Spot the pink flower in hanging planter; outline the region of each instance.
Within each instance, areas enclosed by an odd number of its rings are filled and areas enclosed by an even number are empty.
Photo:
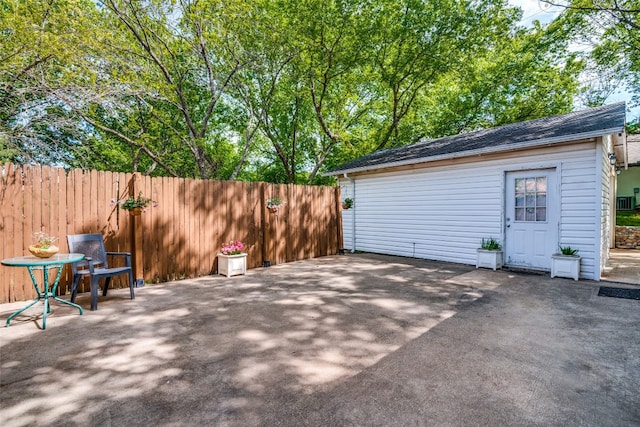
[[[241,253],[245,249],[245,245],[240,241],[232,241],[228,243],[223,243],[221,250],[222,254],[227,255],[236,255]]]
[[[277,197],[271,197],[267,199],[266,203],[266,207],[272,212],[277,212],[283,205],[284,204],[281,198]]]

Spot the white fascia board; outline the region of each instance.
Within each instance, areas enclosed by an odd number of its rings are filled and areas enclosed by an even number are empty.
[[[494,147],[489,147],[434,156],[424,157],[402,161],[385,163],[337,171],[323,174],[325,176],[335,176],[345,174],[369,171],[379,169],[383,169],[400,166],[405,166],[422,163],[458,158],[475,156],[536,147],[540,146],[551,145],[561,142],[569,142],[600,137],[605,135],[616,134],[624,131],[624,128],[612,128],[608,129],[590,132],[534,140]]]

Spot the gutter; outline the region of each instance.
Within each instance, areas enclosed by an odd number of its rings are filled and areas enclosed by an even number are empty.
[[[343,175],[345,179],[352,183],[352,193],[354,202],[352,208],[353,209],[352,214],[352,223],[351,228],[352,242],[351,247],[352,245],[351,253],[355,253],[355,239],[356,241],[355,232],[355,227],[356,223],[355,219],[357,200],[356,202],[355,191],[356,191],[355,180],[347,176],[347,173],[344,173]]]
[[[491,147],[471,150],[426,157],[422,157],[401,161],[364,166],[345,170],[325,173],[324,176],[336,176],[342,174],[346,177],[346,173],[354,173],[387,168],[451,159],[483,155],[535,147],[555,144],[561,142],[570,142],[599,137],[604,135],[617,134],[624,131],[618,127],[613,128],[577,134],[553,137],[504,145],[496,147]]]

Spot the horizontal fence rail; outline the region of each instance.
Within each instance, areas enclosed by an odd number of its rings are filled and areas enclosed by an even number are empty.
[[[217,255],[223,242],[240,239],[247,247],[247,268],[336,254],[342,245],[339,188],[246,182],[218,181],[157,177],[99,171],[66,170],[44,166],[18,166],[6,163],[2,168],[0,195],[0,259],[28,255],[28,246],[34,242],[33,233],[42,230],[56,237],[61,252],[68,252],[66,236],[70,234],[101,233],[104,237],[107,251],[133,252],[135,276],[153,283],[207,275],[217,272]],[[26,268],[0,266],[0,303],[31,299],[36,296]],[[140,216],[134,218],[112,201],[141,193],[157,202]],[[64,266],[58,294],[70,293],[71,268]],[[265,205],[269,197],[280,197],[285,205],[276,213],[270,212]],[[112,287],[126,287],[125,276],[112,279]],[[82,291],[88,290],[88,280],[84,280]]]

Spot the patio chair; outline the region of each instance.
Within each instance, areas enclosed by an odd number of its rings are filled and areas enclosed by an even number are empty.
[[[105,278],[103,290],[103,296],[107,295],[108,288],[112,277],[124,274],[128,274],[131,300],[135,298],[134,291],[134,284],[131,263],[131,254],[127,252],[106,252],[103,239],[102,234],[80,234],[78,235],[68,235],[67,237],[70,253],[80,253],[85,255],[85,259],[76,263],[72,264],[73,277],[72,286],[71,302],[75,301],[78,286],[81,280],[85,276],[89,276],[91,285],[91,310],[97,310],[98,298],[98,283],[100,278]],[[107,256],[123,256],[125,260],[125,266],[109,268]]]

